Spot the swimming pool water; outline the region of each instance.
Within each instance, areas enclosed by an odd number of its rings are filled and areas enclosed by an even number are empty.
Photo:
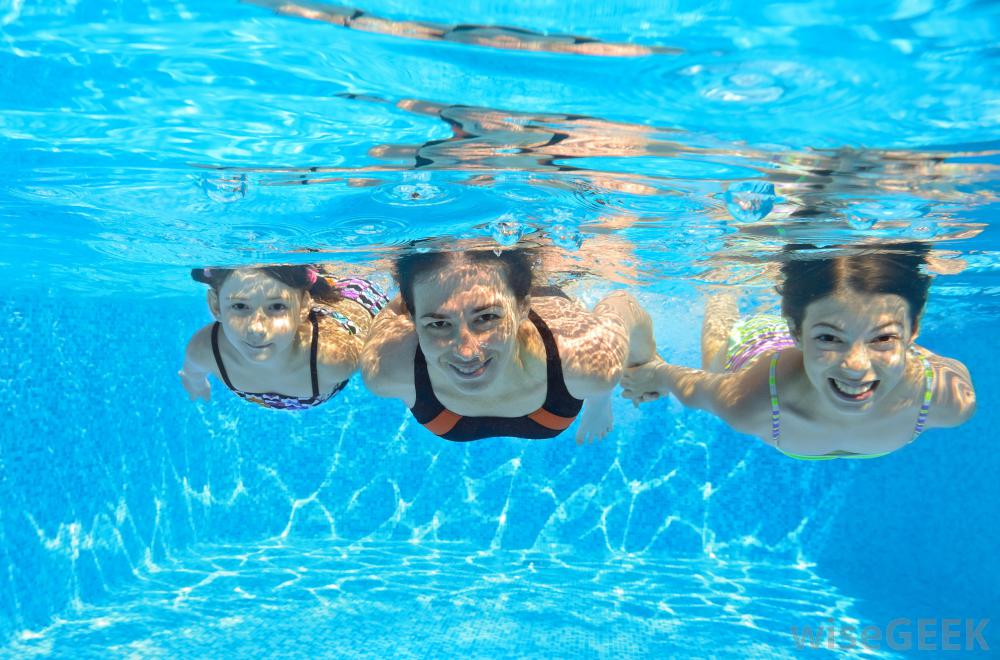
[[[246,3],[1,2],[0,53],[0,273],[6,286],[0,337],[0,631],[7,656],[108,657],[330,656],[387,657],[825,657],[832,651],[797,649],[792,626],[888,624],[898,618],[998,619],[1000,586],[994,364],[991,341],[1000,309],[996,235],[997,9],[990,3],[899,2],[878,11],[859,3],[532,3],[530,10],[486,1],[457,10],[437,3],[370,2],[359,9],[374,17],[442,24],[500,25],[661,49],[641,57],[552,52],[556,43],[523,33],[524,50],[452,40],[422,40],[279,15]],[[332,259],[382,268],[393,247],[423,237],[478,237],[503,243],[515,237],[554,242],[566,252],[558,277],[590,305],[614,287],[629,286],[654,317],[659,344],[679,363],[695,365],[704,283],[743,285],[751,306],[772,300],[766,258],[787,241],[917,238],[934,242],[944,265],[932,288],[920,343],[970,365],[980,404],[974,420],[959,429],[932,431],[904,451],[876,461],[793,462],[708,417],[664,401],[636,410],[618,400],[614,434],[598,445],[502,440],[456,445],[428,436],[399,405],[369,397],[355,379],[334,407],[291,416],[250,408],[215,384],[210,404],[190,404],[175,379],[185,340],[208,319],[202,290],[186,277],[190,266]],[[928,651],[883,645],[866,657],[927,656]],[[759,195],[750,215],[731,211],[740,196]],[[985,640],[1000,647],[995,627],[986,627]]]

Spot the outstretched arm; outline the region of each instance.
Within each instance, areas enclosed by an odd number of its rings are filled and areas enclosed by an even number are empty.
[[[705,410],[714,414],[738,431],[759,435],[761,423],[767,422],[761,415],[770,411],[764,404],[767,394],[768,360],[758,360],[740,371],[732,373],[716,373],[669,364],[658,356],[653,360],[637,367],[627,368],[622,380],[623,396],[638,405],[672,393],[684,406]]]
[[[594,314],[600,316],[612,315],[620,319],[628,338],[628,349],[624,366],[637,366],[650,361],[656,354],[656,350],[651,318],[632,295],[624,291],[615,291],[598,302],[594,309]]]
[[[377,396],[400,399],[410,407],[414,404],[416,396],[413,380],[413,362],[417,344],[417,339],[414,325],[407,312],[401,298],[397,297],[380,312],[373,322],[367,340],[361,353],[361,371],[365,387]]]
[[[718,399],[724,375],[701,370],[671,365],[657,355],[655,359],[645,364],[626,369],[622,382],[623,390],[622,395],[637,404],[655,400],[667,394],[674,394],[684,406],[715,412],[715,404]]]
[[[182,368],[178,373],[183,387],[192,401],[202,399],[208,401],[211,395],[211,388],[206,376],[212,372],[210,350],[210,336],[211,326],[207,326],[197,332],[188,343]]]
[[[615,292],[598,303],[592,313],[556,298],[545,298],[537,302],[537,310],[551,321],[557,332],[566,385],[573,397],[586,400],[576,436],[577,443],[603,438],[612,428],[611,392],[620,380],[623,368],[629,363],[648,361],[655,352],[650,318],[629,293]]]

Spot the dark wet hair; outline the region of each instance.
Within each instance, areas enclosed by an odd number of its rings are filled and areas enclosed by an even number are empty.
[[[931,278],[922,270],[930,247],[925,243],[911,242],[894,244],[851,246],[836,246],[821,251],[816,245],[796,244],[786,246],[783,251],[784,261],[781,268],[782,283],[776,288],[782,299],[782,313],[790,322],[791,330],[797,335],[800,331],[808,305],[840,290],[847,289],[860,293],[898,295],[908,303],[911,326],[915,331],[927,299]]]
[[[341,299],[341,295],[337,291],[324,276],[320,275],[315,267],[310,265],[275,265],[273,266],[250,267],[246,270],[257,270],[291,288],[301,291],[309,291],[313,298],[322,303],[331,304]],[[191,276],[194,280],[208,285],[218,293],[228,277],[238,269],[206,267],[192,269]]]
[[[448,268],[460,264],[485,265],[495,265],[500,267],[502,277],[519,304],[528,296],[533,284],[533,256],[531,250],[523,247],[496,251],[488,249],[461,251],[432,251],[424,252],[410,251],[395,259],[393,274],[400,289],[400,294],[411,317],[415,316],[414,288],[416,280],[425,274]]]

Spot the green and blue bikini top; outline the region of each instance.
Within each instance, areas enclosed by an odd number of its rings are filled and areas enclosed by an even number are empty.
[[[768,378],[771,407],[771,438],[775,447],[785,455],[800,460],[830,460],[838,458],[877,458],[893,452],[884,452],[872,454],[859,454],[839,451],[821,455],[805,455],[790,453],[780,448],[780,410],[776,382],[776,368],[780,351],[774,354],[771,359]],[[920,360],[923,367],[925,387],[922,404],[918,414],[913,434],[909,442],[915,440],[925,429],[925,424],[933,395],[934,371],[928,359],[919,352],[915,347],[911,347],[911,351]]]

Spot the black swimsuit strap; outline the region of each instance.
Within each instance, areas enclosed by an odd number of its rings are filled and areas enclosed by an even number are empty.
[[[542,407],[547,411],[565,416],[573,416],[578,413],[579,408],[572,409],[579,400],[571,395],[565,385],[561,359],[555,339],[549,327],[545,322],[534,310],[529,310],[529,318],[535,326],[542,340],[546,356],[547,388],[545,401]]]
[[[542,408],[555,414],[571,417],[579,413],[579,400],[571,395],[565,385],[561,361],[557,345],[552,332],[542,318],[533,310],[529,310],[529,319],[538,331],[542,341],[546,356],[546,395]],[[416,396],[414,406],[410,409],[421,423],[431,420],[446,408],[435,395],[428,373],[426,359],[418,343],[414,358],[414,382]]]
[[[312,391],[312,399],[319,397],[319,385],[317,363],[319,326],[317,317],[314,311],[310,311],[309,318],[312,325],[312,336],[310,352],[310,367]]]
[[[319,328],[318,321],[314,312],[310,312],[309,316],[312,326],[312,338],[310,352],[310,365],[312,392],[312,399],[319,397],[319,387],[317,363],[318,351],[318,340]],[[239,391],[232,384],[229,378],[221,356],[218,339],[218,335],[221,323],[217,322],[213,325],[211,337],[213,353],[222,379],[228,388],[235,392]]]
[[[429,376],[425,357],[418,343],[414,358],[414,382],[416,396],[414,406],[410,409],[419,422],[425,423],[430,421],[445,409],[434,393]]]
[[[228,375],[224,365],[219,347],[218,339],[218,335],[221,324],[222,323],[216,322],[213,326],[211,335],[212,347],[217,366],[224,382],[229,389],[233,391],[236,391],[228,377]]]

